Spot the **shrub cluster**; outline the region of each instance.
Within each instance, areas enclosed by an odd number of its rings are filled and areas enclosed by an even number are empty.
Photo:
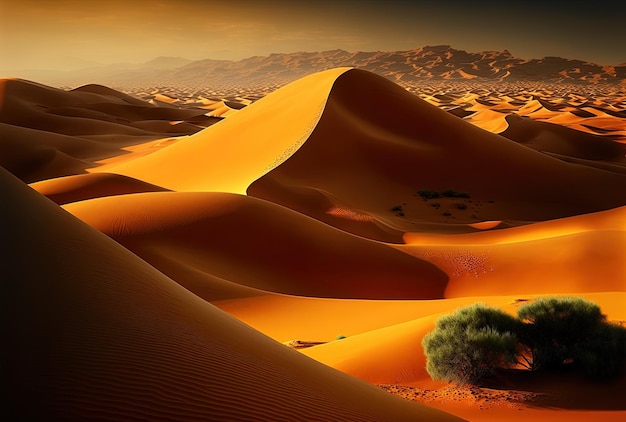
[[[452,314],[439,319],[434,330],[427,334],[423,340],[424,352],[427,358],[427,370],[432,379],[463,384],[477,384],[500,368],[523,367],[533,371],[541,370],[548,371],[559,370],[573,365],[582,369],[588,376],[596,378],[607,378],[620,373],[626,359],[626,329],[621,326],[609,323],[596,304],[577,298],[542,298],[519,307],[517,318],[497,309],[489,308],[480,304],[461,309]]]
[[[447,189],[441,192],[424,189],[425,190],[419,190],[417,193],[422,199],[426,201],[426,200],[435,199],[443,197],[448,198],[470,198],[470,194],[462,192],[458,192],[452,189]]]

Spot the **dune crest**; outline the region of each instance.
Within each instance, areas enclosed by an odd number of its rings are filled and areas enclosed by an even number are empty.
[[[164,150],[130,162],[94,170],[119,173],[174,190],[183,191],[218,191],[244,194],[251,183],[281,164],[297,151],[307,139],[318,122],[330,90],[337,76],[347,71],[347,68],[339,68],[311,75],[286,86],[263,98],[221,122]]]
[[[320,220],[364,236],[372,236],[372,221],[349,221],[327,211],[333,208],[353,209],[355,214],[366,214],[375,219],[379,240],[398,242],[398,233],[414,231],[438,231],[438,225],[465,230],[471,229],[468,224],[488,220],[505,220],[512,223],[541,221],[612,208],[626,204],[626,196],[615,194],[626,190],[626,175],[620,172],[608,172],[591,165],[573,165],[481,129],[431,105],[381,77],[364,71],[352,69],[338,76],[331,91],[323,114],[306,143],[284,163],[253,183],[248,190],[248,194],[278,203]],[[607,150],[598,157],[616,157],[625,148],[617,143],[605,140],[597,145],[589,145],[591,135],[582,134],[585,138],[572,145],[581,155]],[[437,192],[441,198],[430,200],[417,196],[421,190]],[[466,196],[442,195],[451,189]],[[553,143],[567,143],[566,139],[559,139]]]

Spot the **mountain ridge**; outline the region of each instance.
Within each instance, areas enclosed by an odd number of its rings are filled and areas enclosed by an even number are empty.
[[[94,82],[123,86],[169,85],[174,86],[228,88],[258,86],[280,86],[309,74],[337,67],[353,67],[373,72],[401,84],[419,83],[423,81],[482,81],[486,82],[519,81],[536,81],[556,83],[595,84],[624,84],[626,80],[626,65],[602,65],[580,60],[551,56],[529,59],[517,58],[507,50],[471,52],[453,48],[449,45],[435,45],[400,51],[364,51],[350,52],[340,49],[316,52],[273,53],[267,56],[254,56],[239,60],[221,60],[209,58],[198,60],[162,56],[141,64],[126,64],[108,65],[67,72],[53,72],[43,79],[47,83],[59,85],[73,85]],[[42,71],[36,73],[37,80],[42,80]],[[18,76],[29,78],[28,71],[24,71],[25,75]]]

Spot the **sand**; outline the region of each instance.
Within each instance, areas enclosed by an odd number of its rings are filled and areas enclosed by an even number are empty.
[[[53,415],[60,419],[241,420],[568,420],[622,420],[626,415],[622,397],[626,374],[602,385],[572,374],[556,377],[521,372],[504,374],[497,385],[467,390],[429,379],[420,341],[440,316],[479,301],[513,314],[520,304],[545,295],[582,297],[597,302],[610,321],[626,321],[626,165],[625,98],[618,92],[563,92],[560,87],[517,85],[487,88],[475,85],[422,86],[416,95],[381,77],[359,70],[341,68],[313,74],[253,101],[238,94],[189,97],[161,87],[134,97],[96,84],[65,91],[22,80],[4,80],[0,86],[0,191],[7,206],[0,211],[7,248],[2,255],[2,306],[5,340],[3,388],[11,399],[4,413],[40,420]]]
[[[116,419],[194,420],[201,419],[236,420],[411,420],[421,417],[436,420],[458,420],[441,412],[401,400],[378,389],[306,358],[244,325],[188,291],[110,239],[66,213],[3,170],[0,175],[3,198],[14,206],[3,209],[1,217],[8,229],[5,239],[12,249],[3,256],[3,285],[2,306],[5,341],[2,356],[7,365],[3,377],[3,389],[9,398],[3,411],[4,415],[29,419]]]

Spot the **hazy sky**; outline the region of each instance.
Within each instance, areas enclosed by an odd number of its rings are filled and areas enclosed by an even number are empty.
[[[515,57],[538,58],[550,55],[591,61],[601,64],[616,64],[626,62],[626,47],[624,43],[624,0],[588,2],[550,0],[450,1],[390,0],[152,0],[0,0],[0,69],[56,69],[84,67],[90,63],[143,62],[159,56],[178,56],[190,59],[238,59],[275,52],[318,51],[339,48],[350,51],[406,50],[428,45],[449,44],[455,48],[473,51],[508,49]]]

